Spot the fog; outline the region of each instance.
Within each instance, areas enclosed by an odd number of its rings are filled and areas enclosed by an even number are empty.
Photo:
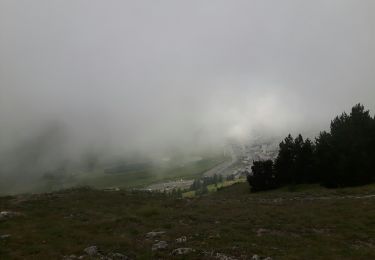
[[[218,149],[229,140],[250,141],[260,137],[282,136],[290,132],[313,136],[323,129],[327,129],[333,116],[360,102],[373,112],[375,108],[375,2],[371,0],[330,0],[302,1],[298,0],[194,1],[155,1],[39,0],[29,1],[0,0],[0,149],[2,156],[2,173],[22,174],[38,170],[40,165],[58,165],[67,160],[77,160],[89,152],[95,151],[106,157],[135,153],[145,155],[164,153],[173,150],[194,150]],[[32,151],[25,149],[31,142]]]

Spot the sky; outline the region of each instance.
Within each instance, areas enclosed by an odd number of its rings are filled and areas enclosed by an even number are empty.
[[[65,0],[0,0],[0,150],[12,150],[33,138],[48,135],[54,140],[51,145],[64,147],[61,153],[74,157],[88,149],[100,149],[117,154],[132,151],[144,152],[168,149],[173,146],[181,149],[216,146],[230,140],[254,140],[260,136],[283,136],[290,132],[313,136],[328,128],[331,118],[359,102],[375,113],[375,0],[317,0],[313,1],[291,0],[225,0],[174,1],[166,0],[133,1]]]

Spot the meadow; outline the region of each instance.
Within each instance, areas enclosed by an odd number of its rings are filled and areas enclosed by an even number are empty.
[[[96,245],[103,256],[116,251],[133,259],[217,259],[224,255],[233,259],[250,259],[254,255],[276,259],[375,259],[375,185],[352,188],[328,189],[315,185],[306,185],[292,186],[266,192],[250,193],[248,183],[238,183],[201,196],[190,198],[178,198],[164,194],[123,190],[114,192],[85,188],[70,189],[52,193],[0,197],[0,209],[18,213],[15,217],[0,220],[0,235],[7,234],[11,236],[0,240],[0,259],[61,259],[72,254],[89,259],[83,251],[86,247]],[[195,250],[183,256],[172,256],[173,250],[181,247]],[[167,242],[167,247],[162,250],[152,251],[152,247],[158,240]],[[165,232],[152,239],[147,237],[147,233],[152,231],[161,231]],[[179,243],[176,239],[186,236],[186,242]]]

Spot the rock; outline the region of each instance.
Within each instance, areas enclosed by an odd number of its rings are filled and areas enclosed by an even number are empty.
[[[152,251],[162,250],[167,248],[168,246],[167,242],[165,241],[160,241],[156,243],[152,246]]]
[[[203,255],[212,257],[214,253],[211,249],[211,251],[204,250],[202,251]]]
[[[221,260],[237,260],[237,259],[226,255],[221,253],[216,253],[215,258]]]
[[[84,251],[87,255],[92,256],[94,256],[98,254],[98,250],[97,246],[91,246],[86,248],[85,247]]]
[[[111,259],[116,260],[129,260],[131,259],[127,256],[120,253],[114,252],[116,253],[110,253],[109,256]]]
[[[7,239],[11,237],[11,235],[9,234],[3,234],[5,235],[0,235],[0,239]]]
[[[187,241],[187,237],[186,236],[182,236],[182,237],[176,239],[176,242],[179,243],[185,243]]]
[[[159,231],[157,232],[154,231],[150,232],[146,234],[146,238],[151,239],[162,235],[166,233],[165,231]]]
[[[256,234],[257,236],[261,236],[267,233],[269,233],[269,230],[263,228],[259,228],[258,230],[257,228]],[[258,255],[253,255],[256,256]]]
[[[218,233],[214,235],[211,235],[207,238],[210,239],[214,239],[221,238],[221,235]]]
[[[11,218],[17,216],[18,216],[21,214],[17,212],[7,211],[1,211],[0,214],[0,220],[3,219]]]
[[[188,254],[194,251],[192,248],[178,248],[174,250],[173,250],[171,254],[174,255],[183,255]]]
[[[272,260],[272,258],[270,257],[262,257],[256,254],[254,255],[253,255],[251,259],[254,260],[262,260],[260,259],[267,260]]]
[[[82,259],[76,256],[77,255],[71,254],[73,255],[65,256],[62,258],[65,260],[80,259]]]
[[[12,212],[6,211],[1,211],[0,214],[0,218],[4,218],[8,217],[11,213]]]

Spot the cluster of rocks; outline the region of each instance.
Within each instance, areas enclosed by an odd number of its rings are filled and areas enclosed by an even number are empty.
[[[167,250],[169,245],[168,245],[167,241],[155,239],[160,237],[163,236],[166,232],[164,231],[154,231],[150,232],[145,235],[146,239],[151,239],[155,240],[152,246],[152,251]],[[212,251],[208,252],[209,251],[203,251],[203,254],[210,257],[221,260],[238,260],[235,257],[226,255],[222,253]],[[197,251],[192,248],[186,247],[181,247],[174,250],[169,254],[173,256],[177,256],[186,255]],[[272,258],[270,257],[262,257],[258,255],[253,255],[251,259],[252,260],[272,260]],[[187,242],[187,237],[185,236],[181,236],[174,241],[178,244],[182,244]]]
[[[152,246],[152,251],[154,251],[163,250],[168,248],[168,243],[165,241],[160,241],[156,240],[154,244]]]
[[[237,260],[237,258],[220,253],[216,253],[215,256],[216,259],[223,260]],[[252,260],[272,260],[272,258],[270,257],[262,257],[258,255],[253,255],[251,259]]]
[[[221,260],[232,260],[245,259],[249,259],[246,255],[243,255],[239,258],[237,258],[233,256],[226,255],[222,253],[213,251],[203,251],[203,255],[207,257],[213,258]],[[252,260],[272,260],[272,258],[270,257],[262,257],[260,256],[255,254],[250,258]]]
[[[85,254],[86,255],[83,255],[77,256],[73,254],[69,256],[64,256],[63,258],[64,260],[83,259],[89,259],[108,260],[130,260],[132,259],[123,254],[116,252],[112,252],[105,255],[103,254],[99,251],[97,246],[89,246],[83,250]]]
[[[154,231],[150,232],[145,235],[146,239],[153,239],[154,241],[151,250],[155,252],[161,250],[167,250],[169,246],[167,242],[163,240],[159,240],[154,238],[158,238],[166,233],[165,231]],[[183,255],[185,255],[195,251],[194,249],[186,247],[180,247],[182,248],[177,248],[173,250],[170,254],[174,256]],[[187,242],[187,236],[183,236],[178,238],[177,237],[176,242],[177,244],[181,244]]]
[[[168,244],[166,241],[162,240],[155,239],[160,237],[166,233],[165,231],[152,231],[150,232],[149,232],[145,235],[146,239],[150,239],[154,240],[154,244],[152,246],[151,250],[154,251],[165,250],[168,248]]]
[[[86,248],[82,251],[86,254],[78,256],[73,254],[69,256],[64,256],[63,258],[64,260],[85,259],[110,260],[131,260],[131,258],[123,254],[116,252],[112,252],[107,254],[103,254],[98,248],[98,247],[93,245]],[[161,250],[168,250],[169,245],[166,241],[155,239],[159,238],[167,232],[163,231],[152,231],[145,235],[146,239],[150,239],[154,241],[153,242],[151,249],[154,253]],[[203,251],[203,255],[213,258],[221,260],[238,260],[235,257],[226,255],[222,253],[211,251]],[[185,255],[196,252],[193,248],[185,247],[180,247],[172,250],[170,254],[172,256],[180,256]],[[174,241],[178,244],[182,244],[187,242],[187,236],[181,236]],[[251,260],[272,260],[272,257],[262,257],[257,255],[253,255]]]

